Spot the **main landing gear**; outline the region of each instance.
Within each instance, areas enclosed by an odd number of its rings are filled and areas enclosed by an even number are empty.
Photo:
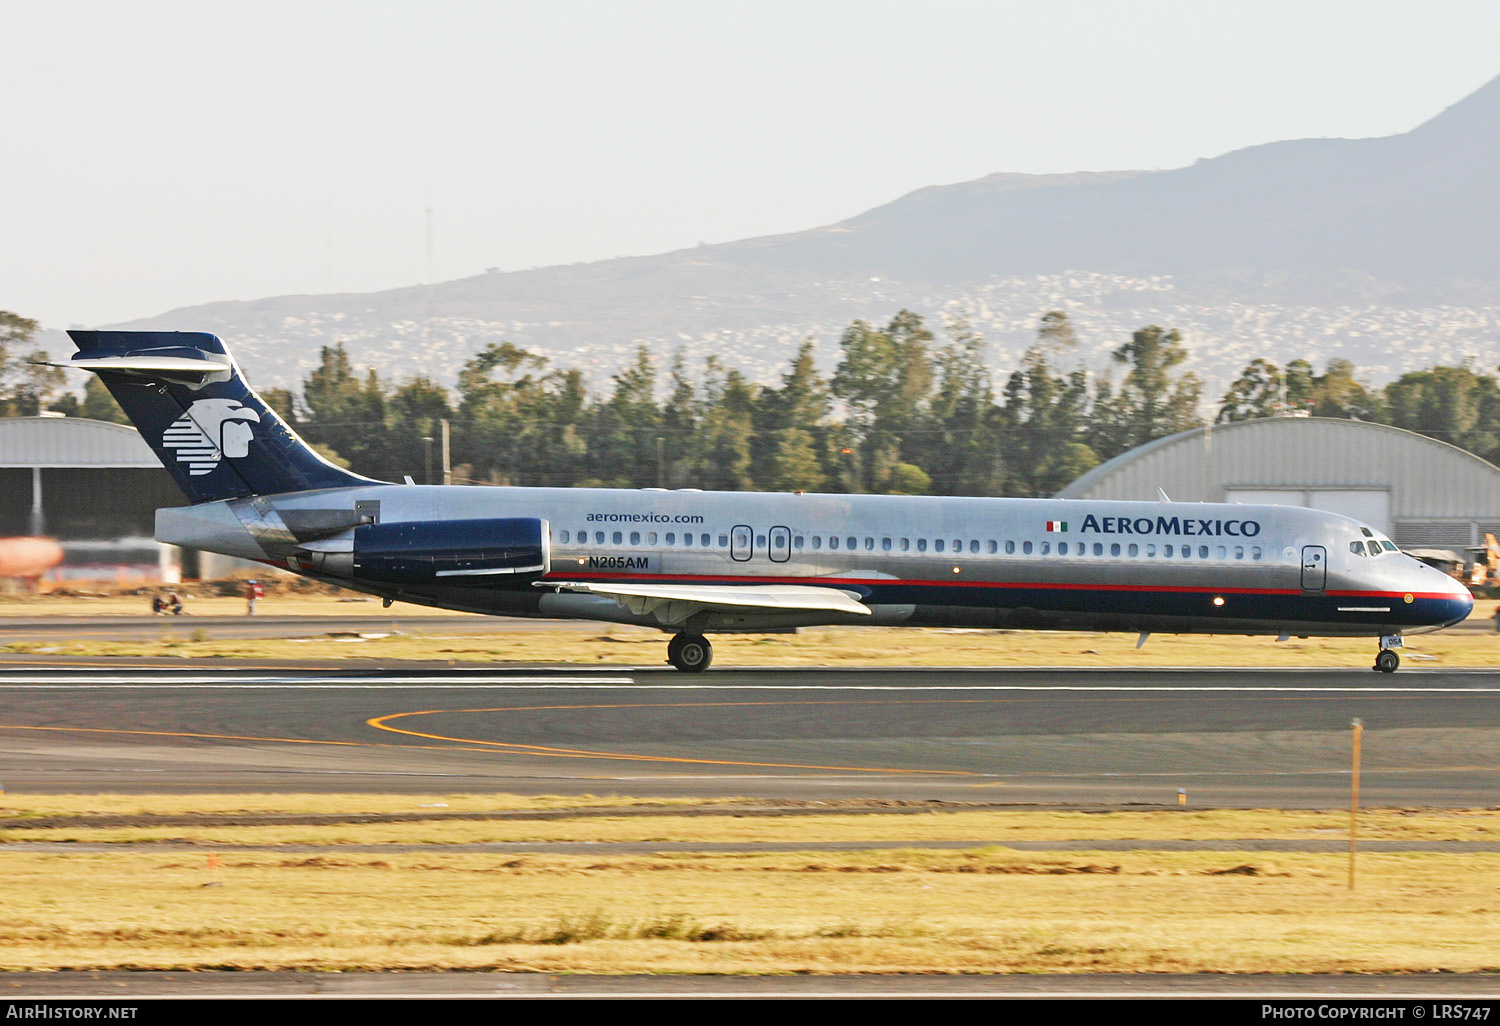
[[[710,643],[701,635],[689,633],[680,633],[673,636],[668,646],[667,661],[678,670],[688,673],[697,673],[706,670],[712,662],[712,649]]]
[[[1399,654],[1394,650],[1403,645],[1403,639],[1401,635],[1382,636],[1380,640],[1380,649],[1377,654],[1374,665],[1372,669],[1385,673],[1392,673],[1400,666]]]

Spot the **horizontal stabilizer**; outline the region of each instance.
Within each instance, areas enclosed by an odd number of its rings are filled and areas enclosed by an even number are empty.
[[[204,354],[198,357],[158,354],[93,356],[81,352],[66,363],[50,365],[94,371],[103,371],[147,377],[164,376],[181,379],[210,380],[227,380],[234,367],[229,360],[216,354]]]

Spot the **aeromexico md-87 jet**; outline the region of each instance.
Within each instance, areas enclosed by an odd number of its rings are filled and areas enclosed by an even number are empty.
[[[766,631],[816,625],[951,626],[1120,631],[1147,636],[1154,632],[1298,636],[1363,636],[1380,639],[1375,669],[1395,671],[1403,634],[1435,630],[1466,618],[1474,602],[1458,582],[1404,554],[1378,531],[1344,516],[1298,507],[1197,503],[706,492],[697,490],[424,486],[373,481],[329,463],[312,450],[251,390],[222,342],[210,333],[70,331],[78,350],[69,365],[98,373],[193,505],[157,511],[156,538],[162,542],[250,559],[384,598],[493,615],[597,620],[648,626],[670,633],[667,660],[681,671],[702,672],[712,661],[709,633]]]

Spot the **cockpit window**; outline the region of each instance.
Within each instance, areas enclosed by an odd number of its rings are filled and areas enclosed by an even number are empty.
[[[1364,544],[1362,540],[1350,541],[1350,547],[1351,553],[1360,556],[1366,555]]]
[[[1381,544],[1384,550],[1394,552],[1399,551],[1397,546],[1392,541],[1386,540],[1382,540]]]
[[[1379,542],[1372,540],[1367,543],[1370,556],[1378,556],[1381,554],[1382,550]]]
[[[1365,527],[1361,527],[1362,534],[1366,537],[1370,537],[1373,538],[1374,536],[1373,532],[1369,528]]]

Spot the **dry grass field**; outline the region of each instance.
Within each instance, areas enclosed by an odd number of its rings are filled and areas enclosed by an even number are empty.
[[[650,665],[665,664],[665,635],[658,631],[604,624],[526,627],[506,620],[504,630],[486,631],[492,619],[476,615],[462,631],[424,627],[424,620],[453,613],[399,602],[384,610],[376,600],[289,592],[274,594],[260,604],[262,615],[390,617],[391,627],[365,631],[364,637],[331,631],[332,636],[244,639],[214,638],[211,625],[181,636],[185,620],[171,620],[172,632],[142,628],[140,640],[126,642],[83,639],[0,644],[0,653],[201,658],[295,659],[309,657],[467,662]],[[795,634],[714,635],[715,666],[1144,666],[1367,667],[1376,649],[1372,639],[1295,639],[1279,643],[1270,637],[1155,635],[1139,650],[1136,635],[960,629],[808,628]],[[1481,602],[1470,621],[1446,632],[1410,637],[1402,658],[1404,667],[1500,667],[1500,637],[1489,618],[1493,605]],[[56,616],[139,616],[146,612],[148,599],[132,595],[0,597],[0,642],[5,619]],[[243,615],[244,600],[224,596],[188,599],[189,612],[200,616]]]
[[[684,817],[662,802],[646,817],[591,816],[556,820],[256,825],[257,816],[408,813],[430,808],[462,813],[641,805],[631,800],[489,796],[6,796],[0,809],[0,969],[135,968],[461,969],[607,973],[976,972],[1303,972],[1500,971],[1500,854],[1362,854],[1356,890],[1347,889],[1344,854],[1151,851],[1152,837],[1215,839],[1338,837],[1347,821],[1337,813],[1246,811],[1080,813],[991,810],[919,815],[733,816]],[[878,851],[548,855],[444,852],[454,842],[519,839],[892,842]],[[1411,840],[1494,838],[1500,831],[1500,811],[1382,810],[1363,816],[1362,835]],[[1024,853],[1005,847],[1002,839],[1099,839],[1142,838],[1141,851]],[[89,825],[100,816],[238,816],[233,826],[122,827]],[[108,852],[42,853],[16,843],[44,838],[116,842]],[[923,847],[940,839],[1002,838],[961,852]],[[19,825],[43,817],[53,825],[37,831]]]
[[[714,635],[714,666],[936,666],[1194,667],[1210,666],[1367,668],[1376,648],[1370,639],[1310,639],[1277,643],[1270,638],[1155,635],[1142,650],[1135,647],[1135,636],[1078,632],[1029,632],[916,629],[812,628],[793,635]],[[164,634],[135,641],[65,640],[0,644],[0,652],[88,656],[140,656],[173,658],[438,660],[456,663],[543,663],[567,665],[665,665],[666,636],[656,631],[598,625],[599,633],[545,629],[463,634],[424,630],[419,620],[403,620],[391,631],[368,631],[366,637],[215,639],[210,628],[186,638]],[[1410,638],[1402,657],[1405,669],[1500,666],[1500,636],[1469,631]]]

